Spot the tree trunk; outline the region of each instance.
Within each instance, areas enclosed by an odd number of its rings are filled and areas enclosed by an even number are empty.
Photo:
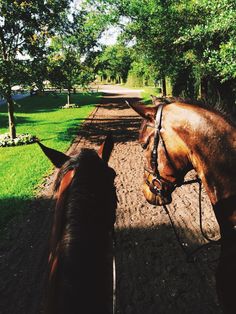
[[[208,84],[206,83],[208,83],[207,78],[203,77],[201,78],[200,89],[200,97],[202,100],[207,101],[208,88]]]
[[[67,102],[68,105],[72,104],[71,103],[71,91],[72,90],[68,89]]]
[[[3,61],[4,61],[3,65],[6,69],[6,72],[4,71],[5,74],[3,78],[6,84],[6,93],[5,95],[8,107],[9,125],[9,134],[13,140],[16,138],[16,131],[14,113],[14,104],[11,93],[11,85],[10,76],[11,78],[10,72],[9,61],[9,57],[7,53],[6,45],[3,30],[3,28],[0,28],[0,38],[1,46],[3,57]]]
[[[167,94],[166,81],[165,77],[164,76],[162,79],[162,92],[164,98]]]
[[[11,93],[11,89],[9,85],[7,92],[6,97],[8,108],[9,126],[9,133],[11,138],[14,139],[16,138],[16,129],[15,125],[14,108],[14,104]]]

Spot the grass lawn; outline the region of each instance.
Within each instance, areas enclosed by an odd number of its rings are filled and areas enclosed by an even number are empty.
[[[59,94],[57,95],[33,96],[17,101],[18,106],[15,107],[16,125],[17,134],[28,133],[35,135],[47,146],[62,151],[66,151],[69,147],[77,132],[78,125],[91,113],[94,108],[95,104],[99,103],[100,94],[77,94],[72,96],[72,102],[81,105],[81,108],[69,109],[60,109],[58,108],[66,103],[66,94]],[[53,167],[44,155],[36,143],[22,146],[5,148],[0,148],[0,227],[2,227],[14,216],[26,213],[29,209],[30,200],[34,198],[40,183],[42,183],[44,177],[50,173]],[[8,123],[7,106],[3,104],[0,108],[0,133],[4,133],[8,132]]]
[[[141,92],[141,96],[143,100],[143,103],[148,104],[152,104],[152,101],[150,95],[160,96],[159,89],[160,88],[150,87],[143,87],[144,92]]]

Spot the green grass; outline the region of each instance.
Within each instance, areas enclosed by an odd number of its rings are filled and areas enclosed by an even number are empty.
[[[50,95],[29,97],[18,101],[15,110],[17,134],[29,133],[38,137],[47,146],[62,151],[66,151],[69,147],[77,132],[78,125],[89,115],[94,108],[95,104],[99,102],[100,94],[77,94],[72,96],[72,102],[82,106],[75,109],[60,109],[58,108],[66,103],[66,94],[61,94],[57,96]],[[36,143],[29,145],[15,147],[0,148],[0,227],[2,227],[14,216],[24,214],[30,209],[30,202],[35,196],[39,186],[42,182],[44,177],[48,175],[52,170],[52,166]],[[0,106],[0,133],[8,132],[8,124],[7,105]]]
[[[141,96],[143,100],[142,102],[146,104],[151,104],[152,102],[150,95],[160,96],[159,89],[160,88],[150,87],[143,87],[141,88],[145,91],[143,92],[141,92]]]

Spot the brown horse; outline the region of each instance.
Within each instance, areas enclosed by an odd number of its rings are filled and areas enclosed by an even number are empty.
[[[117,201],[114,183],[115,171],[107,165],[113,146],[112,137],[108,136],[97,152],[91,149],[83,149],[77,156],[71,157],[49,148],[39,143],[43,151],[56,167],[60,168],[55,184],[56,204],[51,237],[49,261],[49,274],[46,305],[46,314],[95,314],[102,313],[107,314],[112,313],[112,235],[115,218],[115,212]]]
[[[172,201],[171,195],[175,188],[183,183],[184,177],[189,170],[195,169],[206,190],[213,207],[221,231],[221,252],[216,277],[216,281],[218,296],[225,313],[236,313],[236,228],[236,126],[221,114],[213,110],[208,109],[202,105],[193,105],[180,100],[172,99],[163,99],[153,98],[154,106],[150,107],[140,104],[130,105],[138,114],[144,118],[140,131],[139,141],[146,151],[146,162],[143,187],[145,197],[149,203],[157,205],[165,205]]]

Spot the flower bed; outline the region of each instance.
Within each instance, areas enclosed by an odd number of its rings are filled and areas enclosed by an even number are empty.
[[[74,104],[67,104],[61,107],[59,108],[64,109],[78,108],[81,106]]]
[[[12,139],[8,133],[4,133],[6,134],[0,134],[0,147],[6,147],[17,146],[22,145],[31,144],[37,141],[37,140],[36,136],[32,135],[27,133],[28,134],[24,134],[16,135],[18,136],[14,139]]]

